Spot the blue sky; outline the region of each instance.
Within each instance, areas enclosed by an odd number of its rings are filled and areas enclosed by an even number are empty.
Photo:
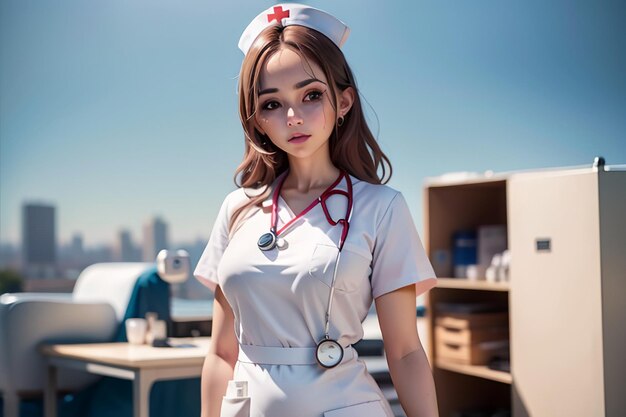
[[[112,242],[118,228],[129,228],[137,242],[141,236],[141,224],[152,215],[161,215],[169,224],[173,242],[207,238],[224,195],[234,188],[233,173],[243,154],[243,137],[238,118],[236,88],[242,56],[236,45],[242,30],[255,15],[276,2],[251,0],[233,2],[140,0],[85,1],[81,0],[3,0],[0,4],[0,242],[20,241],[21,206],[24,201],[46,202],[57,206],[58,241],[65,244],[75,232],[83,233],[87,245]],[[356,76],[372,128],[393,164],[394,174],[389,185],[405,193],[419,230],[423,231],[422,186],[423,178],[455,171],[501,171],[590,164],[596,155],[603,155],[609,164],[626,164],[626,46],[625,3],[617,1],[391,1],[348,0],[304,2],[333,13],[353,29],[343,49]]]

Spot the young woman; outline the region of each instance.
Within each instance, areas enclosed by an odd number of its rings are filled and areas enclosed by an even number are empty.
[[[403,194],[383,184],[377,168],[391,167],[365,122],[354,77],[340,49],[350,30],[343,23],[325,12],[307,6],[287,3],[273,6],[256,17],[245,30],[238,45],[245,54],[239,80],[240,115],[245,135],[245,156],[234,177],[241,173],[238,188],[225,198],[194,276],[215,292],[211,346],[204,365],[202,377],[202,417],[348,417],[394,417],[391,408],[352,346],[363,337],[362,323],[373,301],[376,307],[390,373],[403,408],[409,417],[438,416],[435,389],[430,368],[416,330],[416,296],[435,286],[437,280],[422,245]],[[239,390],[239,396],[226,390],[229,385]]]

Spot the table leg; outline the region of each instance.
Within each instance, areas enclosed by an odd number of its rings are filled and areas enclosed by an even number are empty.
[[[44,391],[45,417],[57,417],[57,368],[52,365],[47,365],[47,380],[46,387]]]
[[[143,372],[139,370],[135,372],[135,377],[133,380],[133,413],[134,417],[149,417],[150,413],[149,411],[150,403],[150,392],[154,379],[150,377],[147,372]]]

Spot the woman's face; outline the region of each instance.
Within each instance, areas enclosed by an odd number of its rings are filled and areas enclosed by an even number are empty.
[[[256,109],[255,118],[258,129],[269,137],[274,145],[294,157],[307,158],[325,151],[328,155],[328,140],[335,126],[336,113],[331,102],[330,87],[322,70],[316,63],[302,59],[297,53],[288,48],[283,48],[267,59],[260,72],[259,85],[259,95]]]

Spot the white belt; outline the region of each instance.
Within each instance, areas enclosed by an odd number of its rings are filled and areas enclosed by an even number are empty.
[[[310,365],[317,364],[316,357],[316,347],[308,347],[304,348],[292,347],[273,347],[250,345],[239,345],[239,351],[238,360],[241,362],[260,364],[295,365]],[[341,363],[348,361],[357,356],[355,349],[350,345],[343,348],[344,354]]]

